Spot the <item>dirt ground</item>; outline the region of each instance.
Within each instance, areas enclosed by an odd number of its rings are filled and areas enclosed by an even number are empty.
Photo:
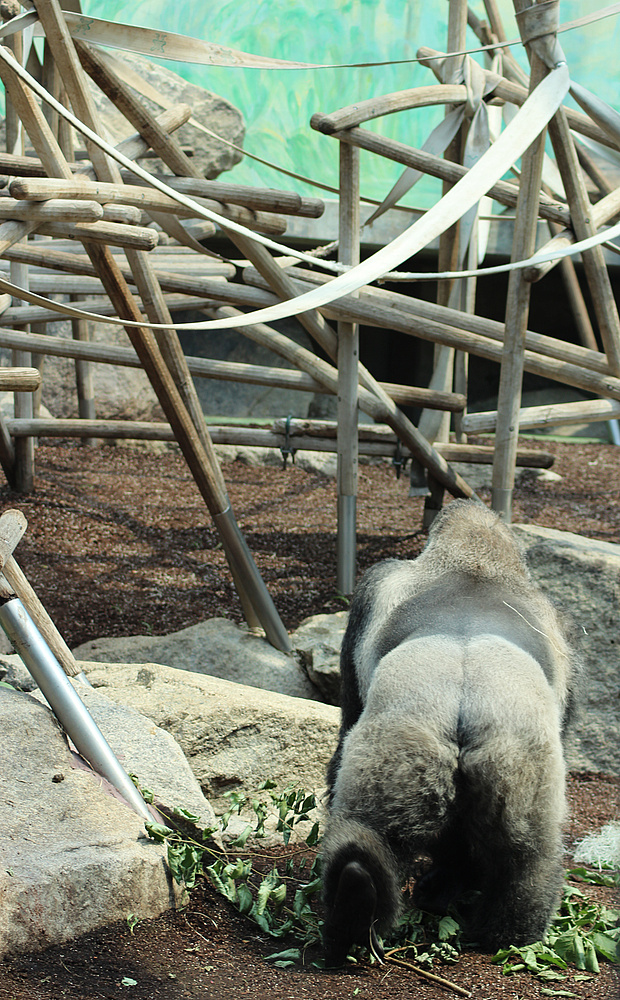
[[[70,646],[105,636],[171,632],[218,615],[241,621],[241,612],[219,542],[201,498],[178,452],[155,454],[122,447],[46,444],[37,449],[35,492],[24,497],[0,486],[0,510],[18,506],[30,525],[15,555]],[[43,1000],[132,997],[136,1000],[176,1000],[181,997],[220,998],[271,996],[275,999],[349,997],[432,1000],[460,994],[395,965],[353,967],[341,972],[321,972],[308,967],[279,970],[265,963],[264,956],[287,945],[270,939],[236,912],[207,885],[197,887],[186,909],[129,927],[125,922],[41,953],[13,957],[0,964],[0,1000]],[[285,470],[233,464],[223,467],[232,507],[285,625],[291,630],[309,615],[346,608],[335,582],[336,489],[332,480],[290,466]],[[542,480],[529,471],[515,492],[513,521],[552,527],[620,544],[620,448],[603,444],[574,444],[544,440],[526,445],[555,453],[558,479]],[[412,557],[423,548],[422,501],[408,499],[408,477],[397,480],[390,466],[363,466],[360,471],[358,562],[360,571],[385,556]],[[605,963],[598,977],[544,985],[526,975],[503,977],[488,956],[469,951],[456,966],[438,966],[435,971],[480,1000],[573,996],[588,1000],[605,1000],[620,996],[618,975]],[[575,841],[620,813],[619,786],[616,776],[579,774],[569,778],[571,817],[566,835],[567,863]],[[587,887],[588,894],[612,902],[611,891]],[[478,493],[488,503],[488,489]]]

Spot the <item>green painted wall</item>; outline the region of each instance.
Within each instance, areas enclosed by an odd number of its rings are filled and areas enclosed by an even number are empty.
[[[327,63],[413,58],[421,44],[445,49],[448,0],[342,0],[180,0],[133,0],[82,0],[85,14],[186,34],[250,52],[291,60]],[[258,70],[166,63],[184,77],[231,100],[243,112],[247,124],[246,149],[287,168],[332,185],[337,186],[337,141],[313,132],[308,123],[315,110],[328,112],[374,95],[435,82],[432,72],[415,64],[370,68],[291,71]],[[620,18],[610,18],[559,36],[574,78],[617,107],[620,103],[617,53],[620,43]],[[374,125],[381,133],[419,146],[444,111],[433,109],[386,117]],[[400,167],[364,154],[362,165],[362,193],[382,199],[400,173]],[[228,174],[229,179],[248,184],[298,188],[302,193],[321,193],[247,159]],[[600,9],[606,0],[561,0],[561,20],[568,21]],[[437,183],[426,178],[410,193],[408,204],[428,205],[438,197]],[[498,0],[509,39],[517,36],[511,0]],[[477,16],[485,18],[482,0],[471,0]],[[468,32],[468,45],[478,44],[473,34]],[[525,65],[520,47],[513,50]]]

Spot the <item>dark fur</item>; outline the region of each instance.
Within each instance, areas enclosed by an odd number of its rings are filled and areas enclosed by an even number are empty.
[[[455,501],[443,510],[433,526],[424,553],[415,561],[388,560],[370,569],[355,591],[341,653],[341,728],[338,746],[329,766],[330,816],[323,844],[326,955],[330,964],[342,964],[352,943],[368,942],[371,930],[385,934],[395,922],[400,908],[400,886],[410,877],[420,856],[431,857],[431,869],[417,881],[413,897],[421,907],[442,913],[455,904],[467,926],[469,939],[485,948],[527,943],[542,936],[558,901],[562,879],[561,832],[565,808],[562,736],[573,702],[574,659],[558,615],[531,580],[509,528],[476,501]]]

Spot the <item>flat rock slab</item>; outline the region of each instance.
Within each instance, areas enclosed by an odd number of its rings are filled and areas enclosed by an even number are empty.
[[[110,699],[133,708],[171,734],[181,747],[203,792],[217,809],[227,803],[221,797],[225,791],[236,789],[254,792],[263,781],[272,778],[280,789],[292,784],[320,794],[325,785],[325,770],[336,745],[339,726],[339,709],[323,703],[284,695],[158,664],[106,664],[82,662],[81,666],[94,686]]]
[[[296,655],[279,652],[263,638],[225,618],[214,618],[166,636],[135,636],[124,638],[105,638],[82,644],[73,651],[78,660],[129,663],[158,663],[192,672],[204,674],[298,698],[321,700],[320,690],[310,680]]]

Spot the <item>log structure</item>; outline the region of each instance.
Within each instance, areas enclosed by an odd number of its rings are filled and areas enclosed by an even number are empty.
[[[517,447],[518,427],[554,426],[579,420],[615,420],[620,413],[620,322],[598,233],[620,215],[620,196],[596,167],[580,136],[620,150],[620,136],[591,95],[579,99],[583,112],[563,106],[569,82],[557,37],[558,3],[514,1],[521,38],[531,66],[529,79],[507,50],[492,71],[463,55],[468,23],[485,45],[504,38],[494,2],[487,0],[488,25],[475,16],[464,0],[450,0],[446,54],[420,47],[418,59],[436,75],[438,82],[393,94],[360,97],[356,105],[312,116],[311,127],[340,145],[339,266],[280,245],[290,217],[320,218],[323,201],[284,190],[254,188],[204,178],[174,133],[193,113],[184,103],[154,115],[103,49],[85,41],[76,23],[80,0],[69,0],[66,16],[57,0],[33,0],[44,41],[43,64],[36,73],[37,49],[24,54],[19,31],[0,52],[0,73],[7,99],[7,150],[0,154],[0,344],[13,352],[14,367],[0,372],[1,385],[16,392],[15,419],[0,418],[0,463],[10,484],[21,490],[33,486],[35,437],[60,435],[94,442],[107,437],[177,440],[221,538],[249,625],[262,628],[273,645],[289,649],[287,636],[234,518],[213,444],[234,442],[333,451],[338,457],[338,586],[345,594],[354,589],[357,455],[401,455],[424,480],[427,525],[440,507],[446,490],[455,497],[474,497],[472,489],[448,463],[464,461],[493,464],[493,506],[510,521],[515,465],[548,463],[550,459]],[[338,398],[338,423],[292,419],[287,427],[206,426],[193,382],[198,376],[333,394]],[[397,240],[360,264],[359,150],[399,162],[406,172],[375,215],[398,201],[414,176],[424,173],[442,179],[442,199]],[[475,277],[458,278],[463,267],[475,270],[476,210],[482,196],[517,210],[505,322],[475,315]],[[581,340],[573,345],[529,328],[529,290],[557,264],[557,259],[521,264],[533,254],[539,220],[547,225],[546,251],[588,242],[582,253],[590,305],[586,305],[571,259],[560,263]],[[359,326],[396,330],[434,344],[435,370],[429,386],[380,382],[359,362]],[[145,369],[166,417],[161,425],[98,419],[89,366],[94,362]],[[237,329],[275,354],[275,364],[259,366],[183,356],[176,329],[187,310],[201,312],[205,325]],[[364,125],[385,115],[441,104],[455,124],[442,154],[384,138]],[[50,355],[74,359],[79,399],[78,419],[42,420],[31,400],[41,381],[32,359]],[[432,303],[375,284],[436,237],[440,239],[438,295]],[[467,362],[470,354],[490,359],[499,366],[498,410],[483,414],[467,414]],[[526,370],[594,395],[592,402],[525,409],[521,405],[522,377]],[[92,88],[101,90],[127,121],[132,134],[114,148],[105,140]],[[127,346],[88,342],[85,319],[96,316],[114,321],[127,331]],[[296,315],[319,350],[302,348],[261,317]],[[495,139],[485,139],[487,116],[508,106],[522,110]],[[555,192],[541,178],[548,133],[563,186]],[[237,263],[217,258],[205,243],[215,232],[229,240]],[[45,325],[64,316],[72,319],[72,338],[46,336]],[[467,434],[495,432],[495,445],[484,448],[467,442]],[[404,405],[423,408],[417,427],[403,412]],[[139,162],[147,155],[155,164],[147,173]],[[519,162],[518,179],[504,177]],[[451,420],[458,440],[447,439]],[[375,424],[360,424],[360,410]]]

